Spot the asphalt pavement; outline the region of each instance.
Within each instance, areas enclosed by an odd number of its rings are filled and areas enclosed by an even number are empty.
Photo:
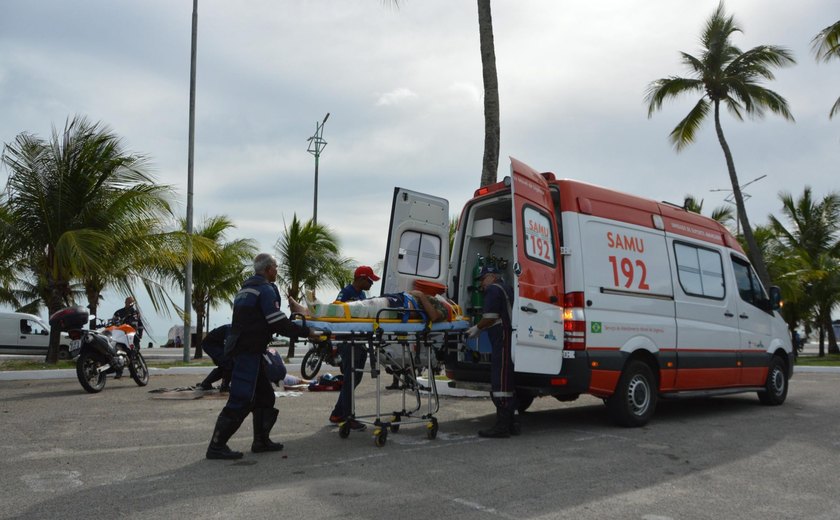
[[[276,400],[281,416],[270,437],[286,445],[282,452],[254,454],[249,451],[253,429],[248,419],[228,444],[246,455],[239,461],[211,461],[203,458],[216,418],[225,401],[219,393],[159,392],[194,385],[195,374],[155,374],[147,387],[139,387],[129,378],[110,380],[100,394],[86,394],[74,378],[49,381],[0,381],[0,519],[178,518],[352,518],[378,520],[436,518],[483,519],[667,520],[840,519],[840,500],[836,491],[840,446],[836,433],[840,428],[837,374],[803,373],[792,379],[787,401],[781,407],[762,406],[754,393],[723,397],[660,402],[651,423],[641,428],[620,428],[611,424],[603,402],[588,395],[564,404],[551,398],[537,399],[522,419],[523,435],[508,439],[482,439],[475,432],[493,423],[493,406],[489,399],[442,397],[434,416],[440,427],[433,439],[429,434],[426,403],[379,447],[374,444],[372,423],[380,406],[385,420],[403,405],[401,391],[383,391],[377,400],[377,385],[366,375],[356,394],[357,412],[370,426],[343,439],[327,420],[337,395],[333,392],[282,393]]]

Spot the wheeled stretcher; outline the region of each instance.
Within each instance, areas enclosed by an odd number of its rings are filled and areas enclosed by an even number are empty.
[[[351,384],[351,416],[338,426],[340,438],[350,437],[350,419],[373,425],[374,444],[380,448],[386,443],[388,432],[397,433],[402,425],[422,423],[426,425],[428,439],[435,439],[438,431],[438,422],[435,415],[439,410],[439,398],[435,382],[433,364],[437,349],[443,348],[449,341],[460,341],[470,323],[463,319],[431,323],[423,311],[413,308],[381,308],[372,319],[341,317],[298,318],[295,322],[323,331],[333,341],[352,345],[352,349],[367,349],[370,378],[376,381],[376,399],[375,414],[357,415],[355,399],[355,383],[357,375],[364,372],[364,367],[355,367],[355,356],[351,356],[351,373],[348,380],[346,374],[344,384]],[[402,409],[392,411],[383,417],[382,403],[381,372],[382,368],[398,377],[402,388]],[[413,345],[420,351],[425,349],[427,363],[428,387],[422,386],[417,379],[420,367],[415,360]],[[410,409],[407,403],[409,392],[413,396],[414,404]],[[426,393],[426,408],[423,412],[423,393]],[[397,318],[386,318],[382,316],[402,316]]]

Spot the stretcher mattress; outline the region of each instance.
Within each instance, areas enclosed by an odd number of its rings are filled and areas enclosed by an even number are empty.
[[[316,320],[306,320],[305,324],[309,327],[332,333],[372,333],[379,327],[385,332],[393,333],[408,332],[421,332],[426,330],[426,322],[411,320],[407,322],[395,321],[381,321],[369,320],[336,321]],[[468,320],[455,320],[429,324],[429,331],[434,332],[442,332],[466,330],[470,326]],[[294,320],[297,324],[302,324],[302,320]]]

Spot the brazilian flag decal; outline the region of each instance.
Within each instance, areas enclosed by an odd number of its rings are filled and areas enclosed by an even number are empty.
[[[601,322],[591,322],[591,333],[601,333],[602,331],[602,326]]]

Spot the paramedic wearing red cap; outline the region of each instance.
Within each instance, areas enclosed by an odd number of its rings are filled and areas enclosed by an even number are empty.
[[[341,388],[338,399],[329,419],[331,423],[337,424],[346,421],[351,412],[352,389],[350,384],[351,376],[351,355],[355,358],[353,362],[357,371],[355,375],[355,387],[359,384],[363,374],[363,369],[367,360],[367,352],[365,348],[358,347],[354,348],[353,344],[345,343],[338,346],[341,357],[341,371],[344,383]],[[357,301],[366,299],[365,291],[370,290],[374,282],[380,279],[369,266],[360,266],[355,270],[353,282],[342,289],[335,300],[344,302]],[[366,429],[365,425],[353,419],[350,423],[351,430],[360,431]]]
[[[496,407],[496,422],[493,427],[478,432],[480,437],[503,438],[519,434],[520,428],[516,411],[518,404],[514,383],[514,367],[511,355],[511,306],[513,299],[513,293],[511,287],[503,282],[500,271],[494,266],[484,266],[479,276],[484,294],[484,299],[482,319],[467,331],[469,337],[478,337],[481,331],[486,331],[491,344],[491,398]]]

